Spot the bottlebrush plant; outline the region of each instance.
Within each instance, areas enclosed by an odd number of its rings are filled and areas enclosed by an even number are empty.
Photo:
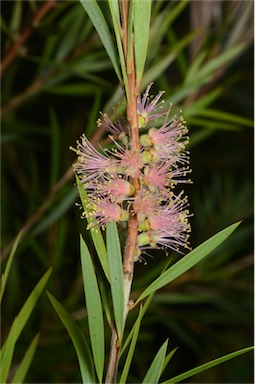
[[[138,344],[142,336],[143,319],[157,291],[181,277],[225,241],[241,223],[235,223],[222,230],[192,250],[190,242],[191,226],[190,221],[193,214],[200,215],[189,208],[188,185],[192,183],[188,131],[189,121],[185,121],[174,100],[173,105],[163,101],[164,89],[154,95],[155,84],[144,73],[150,30],[151,0],[110,0],[102,2],[94,0],[79,0],[94,25],[115,70],[123,95],[122,104],[118,104],[109,112],[99,111],[95,130],[109,133],[102,145],[93,146],[85,132],[71,149],[77,156],[73,169],[80,200],[78,205],[80,209],[83,229],[80,239],[81,266],[86,305],[83,313],[88,326],[88,335],[53,295],[48,292],[49,299],[68,332],[76,351],[80,369],[82,383],[122,383],[135,382],[133,370],[135,356],[139,353]],[[1,353],[1,382],[23,382],[39,341],[39,333],[34,338],[13,377],[11,366],[15,344],[51,274],[51,267],[39,281],[16,318],[3,345]],[[169,333],[169,338],[163,342],[146,371],[139,372],[142,383],[178,383],[252,350],[252,347],[243,348],[212,360],[180,374],[167,378],[165,372],[167,365],[173,364],[172,358],[176,351]],[[168,256],[164,267],[153,280],[135,294],[132,290],[136,277],[136,263],[144,264],[154,250],[163,250]],[[197,83],[206,84],[205,78],[215,70],[217,63],[217,69],[241,50],[240,46],[228,51],[200,71]],[[3,275],[0,295],[2,299],[12,260],[19,241],[22,236],[21,232],[14,245]],[[197,57],[187,77],[185,87],[179,90],[180,94],[188,94],[190,80],[205,58],[201,55]],[[49,87],[59,83],[62,77],[50,85],[52,75],[66,66],[58,64],[64,56],[61,52],[56,59],[56,68],[43,71],[48,75]],[[65,62],[79,54],[79,48],[69,56],[68,39],[58,46],[66,52]],[[68,29],[78,14],[77,9],[61,26]],[[12,102],[3,109],[3,115],[8,114],[16,105]],[[191,34],[179,44],[183,47],[195,36]],[[186,2],[178,2],[175,11],[179,13]],[[179,254],[179,260],[173,263],[172,255]],[[74,74],[79,73],[79,65],[74,65]],[[51,118],[56,129],[55,115],[52,111]],[[55,51],[50,43],[45,49]],[[53,5],[53,1],[46,4],[49,10]],[[2,69],[7,70],[8,59]],[[124,243],[119,239],[124,233]],[[44,87],[40,81],[35,85]],[[44,59],[50,65],[46,54]],[[222,120],[226,119],[226,115],[222,114]],[[178,90],[175,96],[178,101]]]
[[[150,301],[157,290],[185,272],[205,257],[232,233],[240,223],[233,224],[187,254],[165,271],[143,291],[139,298],[133,303],[131,289],[135,272],[134,263],[145,258],[150,249],[160,248],[180,252],[189,249],[188,239],[190,230],[188,204],[187,198],[183,191],[175,192],[179,184],[190,182],[189,153],[185,150],[188,140],[186,124],[180,113],[172,114],[172,107],[163,105],[163,90],[153,97],[150,92],[153,84],[148,84],[145,92],[141,95],[141,90],[149,36],[151,1],[108,1],[118,51],[114,48],[114,41],[97,1],[81,0],[82,5],[92,20],[111,59],[124,93],[126,101],[125,114],[116,117],[114,121],[105,113],[101,112],[97,123],[99,128],[104,127],[112,144],[111,148],[94,148],[84,134],[77,144],[77,148],[72,148],[78,156],[74,171],[85,217],[103,270],[107,281],[103,285],[97,273],[96,265],[84,240],[81,237],[81,260],[91,346],[91,352],[88,346],[84,347],[88,356],[81,355],[80,341],[76,339],[62,307],[50,296],[52,302],[69,331],[77,351],[83,382],[123,383],[127,382],[142,319]],[[174,350],[167,354],[168,339],[156,355],[144,378],[142,383],[158,383],[166,364],[171,360]],[[179,382],[207,369],[252,349],[246,348],[212,361],[163,382],[170,383]],[[140,305],[140,311],[130,334],[125,338],[125,323],[130,312],[136,305]],[[126,237],[123,256],[118,234],[117,223],[126,223]],[[112,334],[110,345],[105,353],[104,312]],[[118,368],[121,354],[130,346],[121,373]],[[103,236],[101,231],[106,231],[106,244]],[[112,292],[109,300],[107,291]],[[146,298],[144,305],[140,303]]]

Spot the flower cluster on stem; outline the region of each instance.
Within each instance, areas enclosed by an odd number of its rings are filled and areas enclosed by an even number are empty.
[[[167,248],[181,252],[183,248],[187,248],[190,229],[187,197],[183,196],[183,192],[176,193],[175,188],[179,184],[191,181],[186,177],[190,171],[188,152],[184,149],[188,143],[187,130],[185,123],[180,113],[171,116],[171,106],[167,111],[162,109],[162,96],[163,92],[159,92],[154,98],[149,95],[151,83],[143,95],[138,97],[136,110],[138,118],[139,132],[139,145],[135,148],[130,139],[132,133],[128,120],[118,118],[115,123],[111,121],[107,114],[101,114],[97,126],[106,128],[115,148],[96,150],[84,135],[78,143],[76,151],[78,159],[74,166],[74,170],[79,176],[88,192],[89,205],[87,214],[95,219],[89,223],[90,227],[96,224],[103,228],[110,221],[120,222],[127,221],[130,217],[135,216],[138,224],[138,232],[135,257],[137,261],[144,250],[162,247]],[[132,181],[136,180],[136,184]]]

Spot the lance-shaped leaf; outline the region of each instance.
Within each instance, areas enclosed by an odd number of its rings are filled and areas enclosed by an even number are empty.
[[[102,306],[97,279],[89,251],[86,244],[81,237],[80,242],[82,271],[87,312],[88,316],[89,330],[92,349],[96,370],[98,377],[99,381],[102,382],[103,373],[104,365],[105,349],[104,336],[104,327]]]
[[[39,298],[50,276],[51,272],[51,267],[43,276],[38,283],[26,301],[12,325],[10,331],[1,351],[1,383],[7,382],[6,381],[11,364],[15,346],[15,344],[28,320]]]
[[[139,313],[135,323],[133,327],[133,334],[130,346],[128,353],[123,370],[120,380],[120,383],[126,383],[126,381],[130,367],[134,353],[139,333],[141,322],[143,315],[142,307],[140,307]]]
[[[100,229],[97,224],[96,226],[94,223],[92,228],[90,228],[90,233],[99,259],[102,267],[106,276],[109,282],[109,273],[108,266],[107,253],[103,237]],[[88,203],[88,199],[86,191],[83,185],[77,175],[75,175],[78,189],[82,204],[85,214],[89,213]],[[87,215],[87,219],[88,223],[92,223],[94,219],[88,216]]]
[[[151,0],[134,0],[133,3],[134,11],[133,15],[134,15],[133,23],[134,33],[134,48],[135,54],[136,74],[136,78],[138,86],[140,85],[142,78],[144,68],[147,54],[148,43],[149,39],[150,22],[151,10]]]
[[[0,298],[0,302],[1,302],[5,288],[6,284],[9,274],[13,259],[19,242],[22,235],[22,232],[20,232],[16,239],[12,248],[11,253],[8,259],[5,270],[1,277],[1,281]]]
[[[166,340],[157,353],[153,361],[144,378],[142,383],[144,384],[151,383],[158,383],[163,367],[164,362],[168,343],[168,340]]]
[[[104,16],[96,0],[80,0],[81,3],[91,20],[95,28],[96,29],[109,57],[110,57],[112,63],[115,71],[118,77],[120,82],[122,82],[121,74],[120,73],[118,59],[115,46],[111,34]]]
[[[84,336],[81,330],[71,316],[61,304],[48,292],[47,293],[49,298],[53,306],[66,328],[71,338],[76,351],[79,363],[82,378],[82,382],[88,384],[95,384],[95,378],[93,362],[89,347],[88,346]]]
[[[111,290],[112,296],[114,313],[116,326],[118,337],[121,341],[122,338],[124,317],[124,288],[122,262],[122,258],[119,238],[116,223],[114,222],[109,222],[106,227],[106,237],[109,269]]]
[[[253,347],[248,347],[243,349],[242,349],[213,360],[209,362],[199,366],[184,373],[174,377],[168,380],[163,382],[162,384],[173,384],[182,382],[187,379],[197,374],[214,367],[236,357],[253,350],[255,348]]]
[[[230,236],[231,233],[236,229],[240,222],[238,222],[226,228],[210,238],[196,248],[187,255],[180,260],[171,267],[160,276],[151,284],[145,290],[138,299],[136,303],[140,302],[143,299],[152,293],[166,285],[187,271],[195,265],[205,257],[211,252],[219,245]]]
[[[36,350],[39,339],[39,334],[37,334],[32,341],[21,362],[11,382],[14,383],[23,383],[25,377],[27,373],[33,358],[34,354]]]
[[[121,38],[120,21],[120,16],[119,1],[117,0],[108,0],[109,7],[111,14],[115,35],[117,46],[120,63],[121,69],[127,97],[129,96],[129,85],[127,75],[127,71],[124,52]]]

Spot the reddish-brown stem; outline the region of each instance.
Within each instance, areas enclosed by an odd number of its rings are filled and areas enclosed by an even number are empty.
[[[127,106],[126,111],[130,129],[130,149],[135,152],[140,152],[140,147],[138,127],[137,100],[139,90],[136,87],[136,75],[134,55],[133,37],[129,30],[127,29],[133,27],[128,24],[128,17],[130,1],[128,0],[120,0],[121,20],[122,21],[121,32],[122,43],[126,66],[128,85],[128,89],[126,89]],[[129,302],[132,283],[134,270],[134,261],[136,249],[138,230],[138,223],[136,215],[133,213],[131,204],[130,211],[130,217],[128,223],[128,230],[125,248],[123,264],[124,280],[124,309],[125,307],[123,330],[129,309]],[[117,372],[120,348],[120,341],[113,335],[117,336],[115,328],[112,333],[112,340],[110,350],[110,357],[107,372],[107,384],[115,383]],[[139,180],[136,178],[132,178],[132,183],[137,194],[140,188]],[[133,41],[127,41],[130,36]]]
[[[9,50],[5,55],[1,63],[1,70],[0,75],[2,76],[11,63],[15,58],[20,48],[28,39],[31,35],[35,26],[39,23],[42,18],[48,13],[51,8],[55,6],[56,0],[47,0],[38,11],[35,15],[30,26],[25,29],[22,34],[18,40]]]
[[[108,365],[108,367],[106,375],[105,384],[111,384],[116,382],[117,374],[117,369],[118,365],[120,348],[118,345],[118,339],[116,330],[113,324],[112,326],[112,330],[111,345],[110,349],[111,351],[109,360]]]
[[[130,148],[135,152],[139,152],[140,148],[138,126],[137,103],[137,98],[138,96],[136,88],[136,81],[135,62],[134,57],[133,40],[130,44],[131,44],[131,57],[127,57],[127,52],[124,52],[125,54],[128,82],[129,85],[126,91],[130,93],[127,96],[127,118],[129,122],[130,130]],[[134,259],[136,248],[137,236],[138,230],[138,226],[137,219],[135,214],[131,214],[128,225],[128,231],[125,249],[124,259],[123,266],[124,274],[128,275],[128,280],[132,280],[133,274],[134,263]],[[128,22],[128,13],[126,8],[127,2],[126,0],[122,0],[123,7],[122,18],[126,17]],[[139,181],[135,178],[133,178],[132,181],[137,194],[139,190]],[[123,38],[126,41],[128,34],[128,27],[126,22],[126,31],[123,27],[124,33]]]

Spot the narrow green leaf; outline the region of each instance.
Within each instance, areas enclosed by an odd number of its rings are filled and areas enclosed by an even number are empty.
[[[236,125],[232,123],[227,123],[225,122],[212,120],[211,118],[207,119],[199,117],[193,117],[193,116],[188,119],[190,125],[195,125],[199,127],[203,127],[205,129],[220,130],[233,131],[237,131],[241,130],[241,126],[240,125]]]
[[[135,53],[136,75],[136,79],[138,84],[140,84],[142,79],[145,64],[147,53],[149,37],[150,26],[151,8],[151,0],[133,0],[134,14],[134,18],[133,22],[134,26],[134,49]]]
[[[1,281],[0,297],[0,301],[1,303],[2,299],[6,284],[10,270],[15,253],[19,242],[22,235],[22,230],[18,235],[15,241],[11,251],[10,255],[8,259],[4,273],[2,274]]]
[[[62,305],[48,292],[46,292],[54,308],[62,321],[68,332],[71,338],[76,351],[79,363],[82,378],[82,382],[88,384],[95,384],[95,377],[93,361],[90,350],[88,346],[84,336],[81,330],[78,326],[74,320]]]
[[[114,313],[117,332],[118,336],[121,341],[122,338],[123,329],[124,313],[124,288],[122,262],[122,258],[119,238],[116,223],[114,222],[109,222],[106,227],[106,239],[107,245],[108,261],[110,277],[110,281]]]
[[[121,83],[122,82],[119,66],[118,60],[114,43],[109,29],[107,23],[101,10],[98,5],[96,0],[80,0],[81,3],[91,20],[100,37],[101,40],[112,62],[115,71]]]
[[[188,117],[196,115],[199,112],[211,104],[221,95],[224,90],[223,87],[220,86],[215,88],[211,91],[202,96],[197,100],[193,102],[189,105],[185,106],[185,118]]]
[[[80,11],[80,7],[73,7],[69,9],[69,10],[62,19],[60,23],[61,33],[61,38],[59,38],[59,43],[55,52],[54,57],[57,62],[63,62],[65,59],[76,46],[82,30],[83,29],[87,28],[87,21],[86,14]]]
[[[223,363],[229,360],[239,356],[243,354],[253,350],[255,348],[253,347],[249,347],[242,349],[232,353],[226,355],[199,366],[184,373],[176,376],[162,383],[163,384],[172,384],[179,383],[195,375],[213,367]]]
[[[80,241],[82,271],[87,312],[88,316],[89,330],[91,343],[95,366],[100,384],[102,381],[104,366],[105,349],[104,334],[104,327],[102,306],[100,294],[96,276],[95,272],[89,251],[85,242],[81,236]]]
[[[11,382],[14,383],[23,383],[26,375],[31,364],[34,354],[36,350],[39,339],[39,334],[37,334],[32,341],[23,358]]]
[[[160,59],[144,73],[142,84],[146,85],[158,78],[175,59],[177,57],[178,53],[182,51],[195,37],[198,33],[193,31],[192,32],[185,36],[184,38],[177,42],[175,46],[171,47],[171,48],[167,54],[161,59]]]
[[[120,26],[120,13],[119,4],[118,0],[108,0],[108,3],[111,14],[114,29],[115,35],[118,51],[122,73],[124,85],[125,85],[126,92],[127,98],[129,95],[129,91],[128,93],[129,85],[127,76],[127,72],[124,54],[121,37]]]
[[[175,348],[171,351],[169,353],[165,358],[161,373],[161,376],[162,374],[166,368],[168,364],[177,350],[178,349],[177,347]]]
[[[245,46],[246,45],[242,43],[240,44],[233,46],[235,47],[230,48],[214,58],[212,58],[209,62],[205,63],[197,74],[198,77],[201,78],[212,75],[214,72],[216,70],[222,66],[226,64],[235,58],[241,53]]]
[[[236,115],[219,110],[209,108],[200,109],[197,113],[198,116],[205,116],[209,118],[213,118],[219,120],[230,122],[234,124],[242,125],[246,126],[253,127],[253,121],[244,117]]]
[[[231,233],[236,229],[240,222],[238,222],[226,228],[210,238],[196,248],[176,263],[155,280],[152,284],[147,287],[137,300],[136,303],[140,302],[143,299],[153,292],[161,288],[175,279],[184,273],[199,262],[211,252],[219,245],[230,236]]]
[[[97,276],[102,302],[105,315],[110,328],[111,328],[112,324],[112,318],[111,311],[109,303],[110,302],[108,294],[108,292],[110,296],[108,280],[107,282],[105,279],[103,275],[99,273]]]
[[[28,320],[48,280],[52,271],[51,267],[43,276],[38,283],[26,301],[12,325],[10,331],[1,351],[1,364],[2,368],[1,373],[1,383],[4,383],[6,381],[11,364],[13,354],[14,350],[15,344]]]
[[[131,344],[128,353],[123,370],[120,381],[120,383],[126,383],[127,378],[131,363],[134,353],[135,348],[137,341],[142,318],[143,316],[142,306],[141,305],[139,312],[139,313],[133,328],[133,334]]]
[[[144,378],[142,383],[146,384],[151,383],[155,384],[158,383],[162,370],[165,358],[168,342],[168,340],[166,340],[157,353],[153,361]]]
[[[189,67],[185,77],[184,84],[194,83],[194,77],[196,77],[206,57],[207,51],[205,50],[203,50],[195,57],[193,61]]]
[[[110,280],[109,273],[108,262],[108,258],[104,240],[100,229],[97,225],[92,225],[94,226],[90,229],[90,233],[101,264],[101,265],[108,280],[109,281]],[[89,213],[88,204],[88,199],[86,191],[79,178],[75,174],[78,189],[80,197],[85,214]],[[88,223],[92,223],[93,219],[88,216],[87,215],[87,219]]]
[[[148,297],[142,307],[141,312],[141,319],[144,316],[153,298],[154,298],[155,292],[152,292]],[[123,353],[132,339],[135,328],[135,324],[134,324],[126,339],[124,344],[121,349],[120,356],[121,357]],[[164,267],[161,273],[161,274],[164,273],[164,272],[170,263],[171,261],[171,259],[169,259],[169,260]],[[132,307],[133,309],[136,304],[135,304]]]

